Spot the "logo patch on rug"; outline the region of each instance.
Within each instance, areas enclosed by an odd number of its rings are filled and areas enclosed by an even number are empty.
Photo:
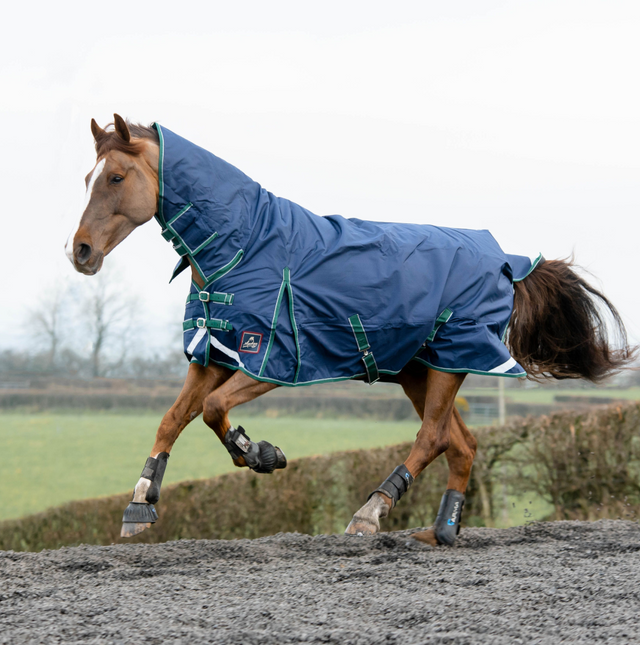
[[[263,334],[259,333],[245,331],[242,333],[241,340],[239,350],[240,352],[257,354],[260,350]]]

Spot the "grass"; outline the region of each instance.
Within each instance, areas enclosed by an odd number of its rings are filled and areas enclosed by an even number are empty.
[[[120,414],[106,413],[52,413],[18,414],[0,413],[0,439],[3,450],[3,463],[0,472],[0,520],[21,517],[68,501],[105,496],[133,490],[151,448],[161,415],[153,413]],[[419,427],[419,421],[389,422],[352,419],[315,419],[250,417],[235,413],[231,420],[234,425],[243,425],[254,440],[265,439],[281,447],[289,459],[353,449],[364,449],[396,444],[413,439]],[[164,483],[211,477],[235,470],[228,454],[212,432],[197,418],[184,432],[173,448]]]

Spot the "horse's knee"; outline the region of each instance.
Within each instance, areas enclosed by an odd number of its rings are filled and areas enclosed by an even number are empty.
[[[435,452],[439,455],[445,452],[449,449],[451,443],[449,435],[444,437],[437,437],[435,444]]]
[[[459,445],[453,445],[447,456],[448,459],[452,459],[459,464],[459,468],[464,471],[470,471],[474,461],[476,453],[476,446],[472,446],[466,443]]]
[[[227,411],[224,399],[218,392],[214,391],[205,398],[203,405],[203,421],[210,427],[214,428],[221,423],[225,416]]]
[[[422,437],[419,434],[416,446],[424,455],[424,457],[427,461],[429,463],[438,456],[448,450],[451,444],[450,436],[439,435],[435,437]]]
[[[450,436],[439,434],[435,436],[422,431],[418,435],[418,436],[410,455],[411,462],[417,469],[415,476],[430,464],[437,457],[448,450],[450,445]]]

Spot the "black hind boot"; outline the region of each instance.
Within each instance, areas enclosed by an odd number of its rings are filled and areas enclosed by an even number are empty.
[[[256,472],[270,474],[276,469],[282,469],[286,467],[287,463],[286,457],[281,449],[265,441],[261,441],[258,443],[252,442],[243,428],[240,426],[236,429],[232,427],[226,432],[224,442],[227,449],[234,460],[243,457],[247,466]]]
[[[455,543],[456,538],[460,530],[460,522],[465,499],[464,494],[452,489],[447,489],[443,495],[434,526],[435,537],[439,543],[451,546]]]

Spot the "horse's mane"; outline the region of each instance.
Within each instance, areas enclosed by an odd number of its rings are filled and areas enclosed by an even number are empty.
[[[114,123],[109,123],[106,127],[103,135],[96,139],[95,143],[96,153],[99,158],[114,150],[120,151],[132,155],[138,155],[142,153],[144,146],[142,140],[146,139],[158,143],[159,141],[157,130],[152,126],[144,126],[140,124],[134,124],[127,122],[128,129],[131,135],[131,139],[128,143],[116,133]]]

